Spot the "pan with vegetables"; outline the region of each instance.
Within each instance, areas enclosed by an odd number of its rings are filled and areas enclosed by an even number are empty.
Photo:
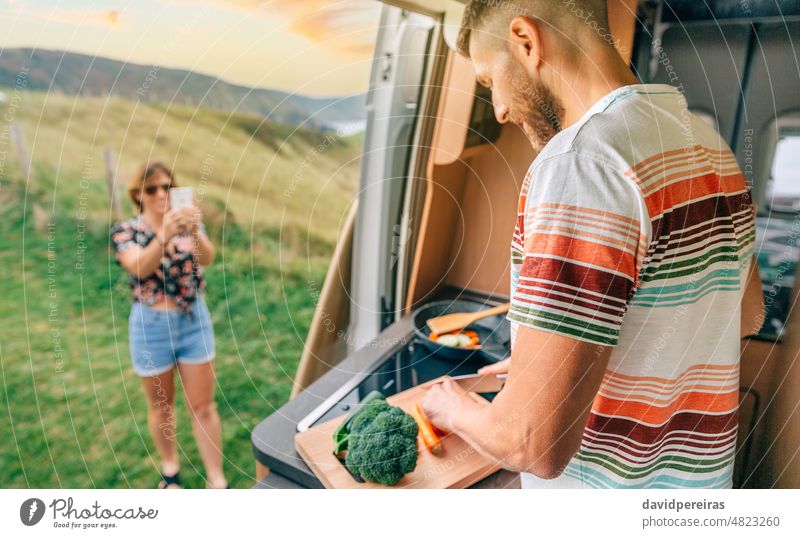
[[[428,319],[453,313],[466,312],[478,312],[488,307],[478,302],[463,300],[454,301],[439,301],[430,303],[416,310],[412,315],[416,335],[419,341],[432,353],[439,357],[456,361],[476,359],[486,362],[497,362],[509,356],[510,329],[504,314],[481,319],[461,330],[439,335],[433,335],[426,323]]]

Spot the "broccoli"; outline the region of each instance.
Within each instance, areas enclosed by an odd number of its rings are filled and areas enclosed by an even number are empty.
[[[389,407],[385,400],[383,394],[378,391],[371,391],[360,403],[360,407],[343,421],[333,434],[334,447],[333,452],[338,458],[342,452],[348,448],[349,436],[352,431],[352,425],[361,415],[366,413],[370,420],[379,412],[384,410]]]
[[[382,394],[374,390],[362,400],[358,409],[345,420],[333,434],[334,454],[341,459],[343,451],[348,450],[344,460],[345,464],[353,474],[366,480],[387,485],[394,485],[401,480],[404,475],[415,468],[418,456],[417,443],[418,427],[414,419],[407,413],[398,407],[389,405]]]
[[[373,402],[369,407],[370,414],[359,415],[351,426],[348,451],[344,462],[352,473],[366,480],[390,486],[394,485],[400,481],[404,475],[414,470],[418,459],[417,441],[418,427],[414,419],[400,408]]]
[[[356,433],[365,426],[369,425],[376,416],[392,408],[384,399],[375,399],[370,402],[359,411],[353,418],[349,425],[348,429],[351,436]]]

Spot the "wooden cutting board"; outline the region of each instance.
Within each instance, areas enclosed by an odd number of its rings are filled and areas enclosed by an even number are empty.
[[[390,487],[368,482],[360,483],[356,481],[341,462],[332,453],[333,441],[332,434],[346,417],[345,415],[313,427],[306,431],[296,434],[295,443],[297,451],[326,488],[361,488],[365,489],[382,488],[431,488],[435,489],[456,488],[466,488],[499,470],[499,468],[477,452],[458,436],[451,434],[442,439],[443,452],[439,455],[434,455],[418,440],[419,457],[415,470],[407,475],[395,486]],[[429,382],[387,398],[388,403],[409,412],[415,403],[420,401]],[[474,398],[481,397],[473,393]]]

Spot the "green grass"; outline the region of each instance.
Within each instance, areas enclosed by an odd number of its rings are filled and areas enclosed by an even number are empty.
[[[212,313],[217,341],[217,401],[223,425],[225,470],[232,487],[251,487],[255,468],[249,436],[255,425],[286,402],[313,312],[316,292],[309,283],[322,283],[335,242],[338,226],[355,191],[359,138],[342,140],[316,155],[289,196],[282,195],[290,179],[322,135],[308,130],[295,137],[285,125],[266,129],[251,118],[215,112],[138,106],[118,99],[110,102],[31,94],[17,116],[30,143],[35,175],[30,185],[23,184],[18,164],[6,159],[4,176],[0,176],[0,263],[4,273],[0,310],[0,487],[24,488],[75,487],[153,487],[158,479],[158,459],[146,426],[146,406],[139,380],[131,370],[127,344],[127,318],[131,303],[125,275],[110,255],[108,201],[100,168],[86,173],[86,161],[102,162],[99,148],[107,144],[118,148],[123,170],[153,146],[160,154],[176,151],[178,175],[204,154],[205,148],[183,147],[216,137],[216,165],[203,203],[209,232],[218,247],[217,261],[207,271],[207,302]],[[177,395],[178,442],[184,480],[189,487],[203,487],[203,472],[181,391]],[[168,125],[161,140],[145,134],[159,121]],[[140,146],[121,142],[125,129]],[[322,198],[325,206],[312,215],[309,209]],[[86,257],[83,267],[76,266],[82,251]],[[36,230],[36,214],[45,227]],[[126,128],[133,115],[136,124]]]

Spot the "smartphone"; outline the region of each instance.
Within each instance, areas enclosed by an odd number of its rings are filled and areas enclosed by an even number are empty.
[[[170,209],[179,209],[185,207],[194,207],[194,201],[193,188],[189,187],[176,187],[171,189],[170,190]]]

